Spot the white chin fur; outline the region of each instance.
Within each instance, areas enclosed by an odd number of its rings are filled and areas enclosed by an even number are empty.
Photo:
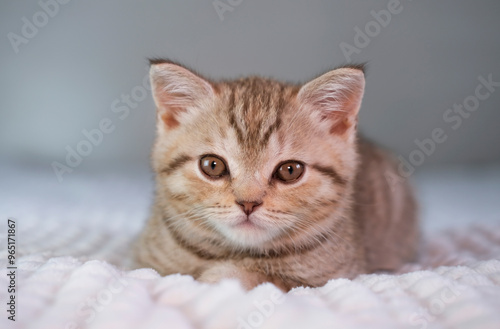
[[[241,225],[233,225],[225,223],[220,223],[217,227],[222,234],[229,240],[236,245],[243,247],[257,247],[262,246],[262,244],[271,240],[276,236],[276,230],[271,228],[266,228],[253,224],[249,226]]]

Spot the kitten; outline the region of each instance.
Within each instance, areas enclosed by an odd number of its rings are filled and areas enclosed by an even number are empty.
[[[302,86],[294,85],[257,77],[249,77],[234,81],[212,82],[171,61],[155,60],[152,64],[150,74],[154,99],[157,107],[157,135],[152,155],[153,168],[156,174],[156,194],[151,216],[136,246],[136,259],[140,265],[152,267],[164,275],[175,273],[189,274],[203,282],[216,282],[224,278],[238,278],[247,290],[263,282],[272,282],[285,291],[297,286],[323,286],[329,279],[341,277],[352,278],[359,274],[380,270],[394,270],[415,256],[418,237],[415,205],[410,188],[403,179],[387,180],[388,174],[398,178],[395,164],[386,153],[357,135],[356,126],[365,84],[363,68],[359,66],[342,67],[326,73]]]

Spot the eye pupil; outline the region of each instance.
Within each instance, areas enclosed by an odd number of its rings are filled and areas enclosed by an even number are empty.
[[[216,161],[212,161],[211,167],[213,171],[214,170],[216,166]]]
[[[292,166],[288,166],[288,171],[291,176],[293,173],[293,167]]]

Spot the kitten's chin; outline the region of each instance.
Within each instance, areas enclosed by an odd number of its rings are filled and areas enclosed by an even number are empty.
[[[255,220],[248,220],[246,218],[230,224],[226,223],[218,225],[221,233],[227,238],[237,245],[245,247],[255,247],[262,246],[262,244],[273,239],[277,234],[274,229],[267,228],[259,224],[259,222]]]

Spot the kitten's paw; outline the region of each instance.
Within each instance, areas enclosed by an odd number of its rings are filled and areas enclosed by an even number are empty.
[[[198,281],[208,283],[216,283],[224,279],[229,279],[231,278],[238,279],[246,290],[250,290],[256,286],[266,281],[264,276],[259,273],[252,273],[245,270],[239,268],[232,264],[228,263],[220,263],[209,268],[202,272],[202,273],[197,279]]]

